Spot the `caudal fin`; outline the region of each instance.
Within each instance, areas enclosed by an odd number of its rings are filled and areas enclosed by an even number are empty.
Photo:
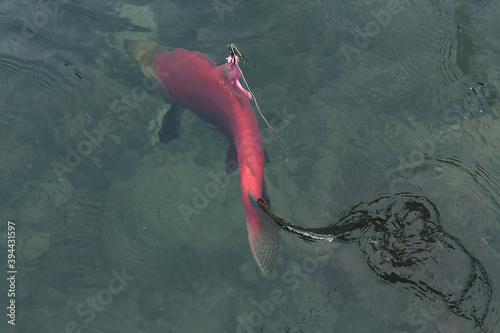
[[[249,195],[250,202],[253,209],[251,212],[247,212],[247,225],[250,247],[255,261],[259,269],[266,278],[272,278],[272,275],[278,252],[279,246],[279,240],[278,235],[279,227],[260,205],[265,205],[261,198],[258,200],[250,194]]]

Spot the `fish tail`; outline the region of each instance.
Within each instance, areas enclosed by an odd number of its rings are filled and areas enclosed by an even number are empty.
[[[257,199],[249,193],[250,203],[252,207],[251,211],[247,211],[247,225],[250,247],[255,261],[259,269],[264,276],[270,280],[273,276],[273,271],[279,248],[279,239],[278,235],[279,227],[273,219],[262,198]],[[263,206],[267,209],[262,209]]]

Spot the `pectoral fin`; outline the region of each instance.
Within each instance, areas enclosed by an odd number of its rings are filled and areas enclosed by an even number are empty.
[[[160,142],[165,143],[172,140],[179,138],[180,134],[179,133],[183,112],[185,108],[174,100],[171,106],[162,119],[162,123],[160,129],[157,133]]]
[[[266,150],[264,148],[264,155],[265,161],[266,163],[270,163],[270,159],[268,155]]]
[[[235,143],[232,143],[228,148],[225,161],[226,167],[226,174],[230,174],[234,172],[238,167],[238,160],[237,151]]]

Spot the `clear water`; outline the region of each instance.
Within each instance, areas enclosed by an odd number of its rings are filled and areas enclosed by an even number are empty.
[[[263,1],[6,1],[0,3],[0,106],[2,264],[7,262],[7,221],[16,224],[16,328],[2,320],[3,332],[499,332],[500,213],[500,105],[498,99],[500,88],[500,4],[494,1]],[[238,178],[230,175],[229,183],[212,194],[207,205],[197,202],[197,194],[213,181],[210,174],[223,172],[227,145],[221,134],[191,114],[185,114],[181,138],[166,145],[158,144],[155,134],[167,105],[145,82],[137,64],[121,49],[124,38],[156,41],[162,45],[201,51],[221,65],[230,43],[235,43],[255,64],[242,69],[266,116],[294,154],[277,144],[262,126],[266,150],[271,159],[265,171],[273,212],[294,224],[312,228],[356,224],[335,242],[309,242],[284,232],[274,281],[259,277],[249,249]],[[7,279],[0,282],[2,304],[9,304]],[[197,210],[187,218],[181,215],[180,204]]]

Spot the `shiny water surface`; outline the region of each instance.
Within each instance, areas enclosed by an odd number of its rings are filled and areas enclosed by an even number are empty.
[[[0,118],[2,263],[8,263],[8,221],[15,223],[15,295],[7,296],[12,284],[5,278],[0,283],[3,307],[2,332],[313,332],[500,332],[498,291],[500,287],[500,105],[499,101],[500,81],[500,5],[498,1],[398,0],[268,2],[236,0],[186,1],[5,0],[0,3]],[[160,144],[156,134],[168,105],[122,48],[125,39],[154,41],[162,45],[200,51],[221,65],[227,54],[227,45],[234,42],[249,60],[242,70],[265,115],[289,148],[280,146],[261,122],[263,140],[270,159],[265,172],[272,211],[293,229],[280,231],[281,245],[273,281],[259,276],[249,249],[238,176],[232,175],[224,182],[227,143],[218,131],[189,112],[184,115],[180,139]],[[15,327],[8,322],[10,300],[15,300]],[[10,276],[7,265],[2,265],[4,277]]]

